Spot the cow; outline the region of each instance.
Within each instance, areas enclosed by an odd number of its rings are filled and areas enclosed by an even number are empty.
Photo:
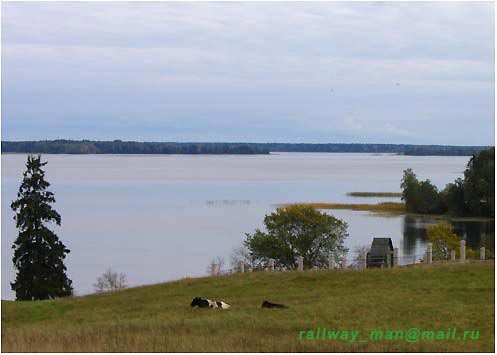
[[[214,308],[227,309],[231,307],[232,306],[222,301],[213,301],[208,299],[204,299],[200,297],[195,297],[192,301],[190,305],[193,307],[197,306],[200,308]]]
[[[283,304],[280,304],[272,303],[268,301],[264,301],[261,307],[264,308],[287,308],[289,307]]]

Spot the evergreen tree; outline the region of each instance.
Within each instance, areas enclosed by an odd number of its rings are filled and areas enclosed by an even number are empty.
[[[61,217],[50,205],[55,202],[54,194],[46,189],[51,185],[44,179],[45,172],[41,168],[48,163],[41,163],[41,156],[28,156],[26,170],[23,175],[23,180],[17,195],[18,199],[12,202],[11,207],[16,214],[14,217],[19,233],[12,247],[14,251],[13,263],[17,271],[16,280],[11,285],[17,300],[40,300],[71,295],[73,290],[71,285],[72,281],[66,276],[66,268],[63,262],[66,254],[70,252],[58,238],[56,234],[48,228],[47,224],[55,222],[60,227]]]

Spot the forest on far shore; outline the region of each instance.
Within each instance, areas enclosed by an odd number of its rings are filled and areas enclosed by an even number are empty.
[[[147,142],[125,141],[118,140],[110,141],[70,140],[62,139],[58,140],[22,141],[1,141],[2,153],[32,153],[55,154],[268,154],[272,152],[306,152],[339,153],[385,153],[407,155],[425,156],[429,155],[436,156],[471,156],[489,147],[487,146],[462,146],[428,145],[346,143],[329,143],[321,144],[299,143],[263,143],[189,142],[182,143],[174,142]]]

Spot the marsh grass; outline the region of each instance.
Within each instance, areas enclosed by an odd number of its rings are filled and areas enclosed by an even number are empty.
[[[385,212],[399,214],[406,213],[405,207],[405,203],[391,202],[382,202],[375,204],[355,204],[333,203],[304,203],[304,205],[311,206],[318,209],[343,209],[365,211],[381,212]]]
[[[346,194],[347,196],[356,197],[390,197],[394,198],[398,197],[402,197],[402,193],[398,192],[350,192]]]
[[[494,218],[484,217],[457,217],[444,214],[422,214],[407,212],[406,209],[405,204],[401,202],[382,202],[375,204],[359,204],[333,203],[310,202],[312,203],[297,203],[320,209],[341,209],[361,211],[367,211],[381,213],[385,216],[395,216],[400,214],[404,214],[413,217],[419,217],[458,222],[487,222],[494,221]],[[284,206],[288,206],[292,204],[281,205]]]
[[[425,352],[494,352],[494,263],[480,263],[464,265],[447,264],[431,267],[354,271],[265,272],[182,280],[155,285],[132,288],[117,292],[47,301],[25,302],[2,301],[2,351],[7,352],[344,352]],[[476,341],[428,341],[413,343],[402,341],[383,341],[363,343],[352,343],[337,341],[298,341],[298,331],[326,327],[330,329],[356,329],[367,335],[371,329],[408,329],[414,327],[429,329],[446,329],[450,327],[480,330],[480,339]],[[232,303],[230,310],[192,309],[189,304],[196,295]],[[260,304],[265,300],[287,304],[290,308],[285,310],[261,309]]]

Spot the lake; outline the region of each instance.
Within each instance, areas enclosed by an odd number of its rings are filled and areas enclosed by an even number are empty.
[[[54,207],[62,215],[62,225],[53,229],[71,251],[65,262],[77,295],[91,293],[97,277],[110,267],[126,274],[129,286],[156,283],[188,276],[204,276],[211,260],[216,256],[224,257],[228,264],[232,248],[241,245],[245,234],[263,226],[263,217],[282,203],[311,202],[375,203],[381,201],[400,201],[395,198],[361,198],[345,196],[348,191],[399,191],[404,168],[412,168],[421,180],[429,178],[439,188],[461,176],[470,157],[425,157],[379,154],[327,153],[275,153],[266,155],[44,155],[46,177],[57,200]],[[349,224],[349,237],[346,244],[352,252],[355,246],[370,245],[373,237],[392,237],[404,264],[423,254],[426,241],[425,225],[436,222],[430,219],[380,215],[364,211],[326,210]],[[12,245],[17,233],[10,204],[15,197],[25,168],[27,154],[2,154],[2,299],[14,299],[9,283],[15,278],[12,262]],[[469,222],[456,224],[457,232],[467,238],[469,246],[476,245],[481,235],[493,230],[493,223]]]

